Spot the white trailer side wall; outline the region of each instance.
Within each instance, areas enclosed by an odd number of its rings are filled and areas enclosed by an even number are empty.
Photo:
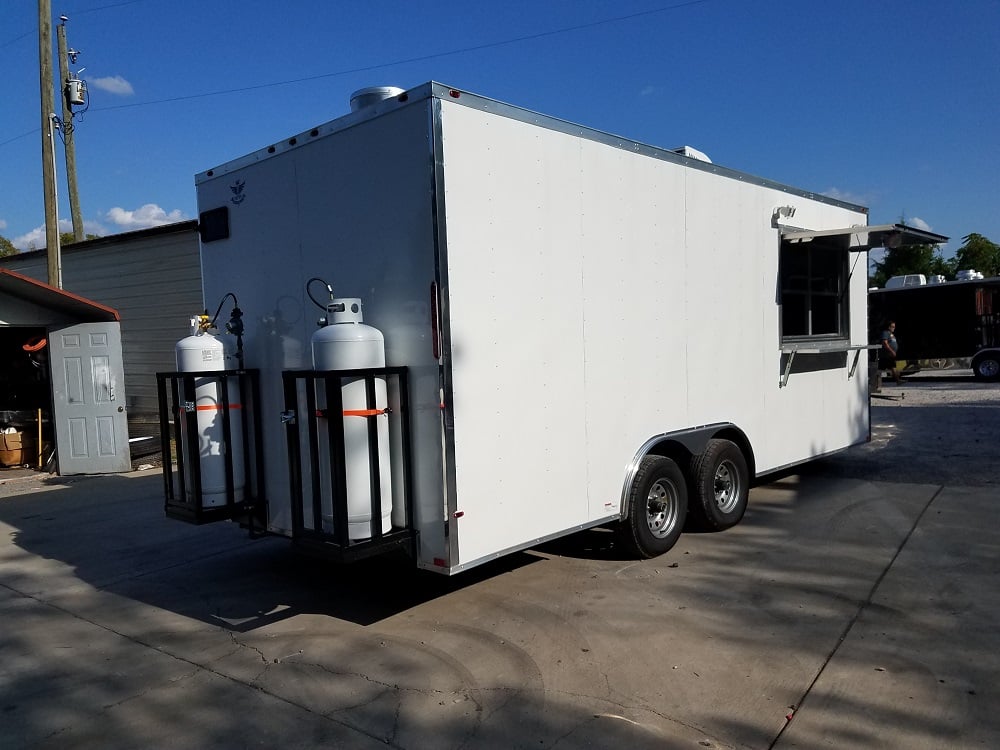
[[[575,185],[568,189],[565,175],[579,167],[581,142],[551,131],[457,106],[442,107],[442,122],[447,239],[448,309],[453,390],[455,474],[458,519],[459,564],[465,563],[590,520],[586,428],[584,252],[580,248],[581,192]]]
[[[448,299],[451,332],[455,460],[459,565],[529,541],[617,514],[627,468],[642,444],[664,432],[718,422],[733,422],[747,434],[755,451],[758,473],[863,441],[868,432],[863,377],[847,378],[847,367],[795,374],[782,389],[778,293],[779,231],[770,225],[775,207],[792,203],[809,228],[845,227],[867,222],[863,214],[537,125],[445,101],[441,106],[446,200]],[[864,344],[864,268],[851,283],[860,294],[851,310],[853,338]]]

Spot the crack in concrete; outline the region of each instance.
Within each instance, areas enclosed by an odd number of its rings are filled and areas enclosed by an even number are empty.
[[[258,682],[266,675],[271,665],[270,661],[266,657],[261,650],[254,646],[241,642],[232,631],[226,631],[233,643],[237,646],[237,650],[231,653],[235,653],[242,649],[253,651],[258,655],[263,665],[262,669],[255,675],[250,680],[248,684],[259,688]]]
[[[793,722],[793,718],[799,714],[815,687],[865,611],[872,606],[875,596],[883,581],[887,576],[904,548],[909,542],[923,518],[945,488],[940,485],[926,503],[899,544],[895,552],[871,587],[865,600],[858,603],[855,613],[844,628],[832,649],[828,654],[798,701],[794,703],[794,709],[785,723],[779,730],[767,749],[774,750],[784,733]]]

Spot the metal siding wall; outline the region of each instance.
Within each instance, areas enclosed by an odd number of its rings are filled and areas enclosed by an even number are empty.
[[[153,434],[152,426],[158,422],[155,372],[175,369],[174,348],[175,342],[188,334],[188,319],[203,309],[198,234],[195,228],[147,237],[125,235],[121,241],[77,250],[67,249],[62,258],[64,289],[116,309],[121,317],[126,397],[131,431],[134,436]],[[46,256],[33,254],[25,259],[17,256],[4,259],[2,267],[47,282]]]

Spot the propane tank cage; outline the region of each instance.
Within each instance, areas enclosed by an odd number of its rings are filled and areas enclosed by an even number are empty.
[[[161,372],[156,374],[159,406],[162,460],[165,496],[165,512],[167,517],[196,524],[225,520],[235,520],[248,527],[251,537],[266,533],[267,503],[261,496],[264,485],[263,450],[260,439],[259,408],[260,400],[259,371],[255,369],[190,372]],[[200,384],[214,380],[218,385],[223,441],[227,449],[223,455],[226,492],[226,504],[216,507],[203,507],[201,500],[203,493],[197,414],[196,379]],[[243,460],[243,477],[234,477],[234,456],[228,449],[232,444],[232,428],[228,386],[234,380],[239,385]],[[236,479],[243,479],[244,499],[235,501]],[[172,471],[171,439],[176,447],[176,477]],[[187,435],[192,439],[182,440],[182,421]]]
[[[305,553],[339,562],[347,562],[368,557],[402,546],[415,558],[417,547],[417,535],[412,518],[412,480],[407,368],[398,366],[341,370],[289,370],[282,373],[285,407],[282,418],[286,426],[290,484],[293,545]],[[344,460],[345,450],[344,420],[326,417],[343,413],[342,385],[344,380],[364,379],[367,407],[373,414],[368,416],[367,445],[370,473],[371,511],[371,538],[350,540],[348,526],[348,486]],[[400,461],[404,523],[385,533],[381,529],[382,505],[379,459],[379,436],[376,421],[376,378],[385,378],[391,407],[384,413],[390,420],[390,463]],[[318,421],[325,418],[330,457],[328,478],[321,478]],[[327,533],[322,526],[322,479],[326,479],[332,492],[333,530]],[[320,383],[326,395],[326,409],[317,410],[316,385]],[[308,501],[312,524],[306,525],[306,479],[310,489]],[[397,455],[392,457],[393,435],[399,447]],[[308,462],[308,473],[304,475],[304,457]]]

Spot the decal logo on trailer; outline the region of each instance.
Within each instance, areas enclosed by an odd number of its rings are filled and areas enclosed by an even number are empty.
[[[240,205],[245,200],[246,196],[244,193],[245,181],[241,179],[236,181],[230,188],[234,196],[229,200],[235,205]]]

